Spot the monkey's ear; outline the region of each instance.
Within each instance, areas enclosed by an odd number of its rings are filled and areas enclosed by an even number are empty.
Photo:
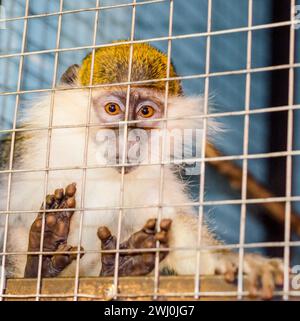
[[[60,79],[60,84],[65,85],[63,84],[71,85],[76,83],[78,71],[80,67],[78,64],[74,64],[69,67],[68,68],[63,74]]]

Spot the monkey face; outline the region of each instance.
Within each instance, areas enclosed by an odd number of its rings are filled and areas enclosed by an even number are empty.
[[[169,96],[166,102],[165,87],[165,81],[149,83],[143,87],[132,84],[128,95],[128,86],[113,86],[107,87],[103,86],[92,89],[92,105],[91,122],[99,128],[93,126],[91,130],[97,152],[96,158],[91,156],[92,161],[102,165],[112,166],[120,171],[125,165],[125,174],[129,173],[136,169],[141,168],[140,164],[156,164],[167,163],[172,158],[181,160],[185,157],[191,157],[192,143],[190,137],[186,139],[183,131],[187,129],[188,136],[192,136],[191,131],[202,127],[202,119],[192,117],[203,113],[203,101],[201,97],[183,97],[180,81],[169,82]],[[124,74],[124,70],[129,68],[126,51],[130,48],[126,47],[115,47],[113,51],[109,50],[96,50],[95,55],[95,61],[93,79],[95,84],[113,84],[128,79],[128,69]],[[132,73],[133,81],[155,79],[161,79],[165,77],[164,72],[167,60],[165,56],[150,46],[140,47],[133,51],[138,54],[133,56]],[[61,79],[61,86],[86,85],[90,84],[90,66],[92,55],[88,55],[81,67],[77,65],[70,66]],[[147,68],[148,57],[156,61]],[[171,64],[172,71],[170,75],[176,76],[175,70]],[[183,150],[189,150],[188,156],[184,155]],[[149,56],[149,49],[154,54]],[[117,56],[114,50],[118,50],[119,54]],[[95,152],[93,148],[89,148],[89,151]],[[198,135],[197,141],[202,142]],[[140,64],[141,57],[145,57]],[[87,104],[90,107],[90,98]],[[82,118],[82,113],[77,115]],[[73,112],[72,117],[76,117]]]
[[[128,127],[135,128],[160,128],[161,126],[160,118],[162,118],[164,113],[164,98],[162,94],[152,89],[140,88],[134,88],[130,90],[129,100],[127,104],[127,93],[126,89],[120,90],[97,91],[93,96],[93,106],[95,114],[99,121],[109,127],[114,128],[119,127],[120,122],[128,121]],[[126,111],[126,103],[128,107]]]
[[[202,105],[202,99],[198,97],[196,98],[190,98],[182,96],[169,96],[166,107],[165,100],[165,95],[163,92],[148,88],[131,88],[127,105],[127,91],[125,87],[124,89],[97,90],[93,91],[92,98],[92,122],[101,124],[95,133],[95,141],[98,153],[96,162],[107,165],[113,165],[120,173],[124,164],[125,166],[125,174],[130,173],[137,169],[142,168],[140,164],[154,165],[175,161],[183,159],[187,155],[183,155],[187,148],[190,152],[195,141],[202,142],[198,132],[196,140],[193,129],[201,127],[201,120],[194,118],[185,118],[185,116],[192,116],[201,113]],[[165,120],[165,109],[167,106],[167,120]],[[165,144],[164,148],[161,147]]]
[[[163,126],[161,119],[164,115],[164,103],[162,94],[150,89],[142,88],[135,88],[130,91],[129,100],[126,107],[127,93],[126,88],[123,90],[107,90],[96,91],[93,95],[93,112],[96,120],[106,127],[101,129],[97,132],[96,141],[101,147],[103,142],[108,142],[105,154],[100,159],[105,159],[108,164],[114,164],[121,165],[115,167],[118,171],[122,170],[121,164],[125,163],[125,174],[129,173],[138,168],[141,163],[148,163],[151,156],[151,150],[149,150],[151,143],[151,136],[155,131],[158,132]],[[127,120],[127,129],[125,125]]]

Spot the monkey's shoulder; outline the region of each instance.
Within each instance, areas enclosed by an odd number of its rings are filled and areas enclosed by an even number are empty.
[[[0,170],[3,170],[8,169],[10,158],[12,154],[13,157],[13,163],[15,164],[19,162],[24,151],[25,142],[28,138],[29,140],[30,135],[20,132],[16,132],[14,139],[12,134],[6,134],[2,136],[0,136]],[[12,149],[12,144],[14,145]]]

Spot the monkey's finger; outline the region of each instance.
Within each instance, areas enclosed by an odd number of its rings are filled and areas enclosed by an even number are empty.
[[[66,211],[66,213],[69,218],[73,215],[75,210],[74,210],[76,206],[76,202],[75,197],[71,197],[67,199],[66,204],[66,208],[72,209],[68,211]]]
[[[56,213],[49,213],[46,217],[46,225],[48,228],[52,228],[57,222],[57,218],[55,214]]]
[[[155,264],[155,254],[150,252],[146,253],[144,253],[142,257],[142,263],[143,261],[142,265],[145,265],[147,269],[147,272],[145,273],[149,273],[149,267],[151,271],[152,270]]]
[[[143,231],[148,234],[153,234],[155,232],[156,224],[157,220],[155,219],[149,219],[146,223],[143,228]]]
[[[284,281],[284,272],[283,261],[280,259],[273,259],[269,261],[271,262],[270,263],[274,269],[274,280],[276,285],[278,286],[282,286]]]
[[[69,254],[71,255],[70,256],[72,260],[78,259],[77,258],[78,252],[78,248],[76,245],[75,247],[71,247],[69,250],[69,252],[73,252]],[[80,250],[80,257],[81,259],[84,255],[83,250],[84,252],[84,249],[81,245]]]
[[[69,197],[73,197],[75,195],[76,191],[76,183],[72,182],[74,183],[69,184],[65,189],[65,195]]]
[[[282,259],[272,258],[274,259],[268,259],[268,263],[274,268],[280,270],[284,271],[282,270],[284,270],[284,265]]]
[[[275,271],[274,274],[275,284],[278,286],[282,286],[284,282],[284,275],[282,271]]]
[[[262,299],[267,300],[268,300],[272,299],[274,290],[275,288],[275,284],[272,271],[267,267],[268,268],[263,268],[261,279],[262,285]]]
[[[116,237],[112,236],[112,235],[109,229],[105,226],[101,226],[100,228],[99,226],[97,233],[98,237],[101,241],[101,246],[103,250],[108,250],[115,249],[116,247]],[[104,254],[103,252],[102,257],[108,255],[113,255],[115,254],[108,253]]]
[[[46,196],[46,209],[50,209],[55,201],[55,196],[54,194],[50,194]]]
[[[67,209],[64,211],[60,211],[55,214],[59,217],[59,218],[67,223],[70,223],[70,219],[73,215],[75,211],[76,203],[75,197],[67,197],[69,198],[65,199],[59,204],[58,209]]]
[[[233,263],[229,261],[230,262],[226,262],[226,271],[224,275],[226,281],[230,283],[234,282],[236,278],[237,268],[237,266]]]
[[[148,239],[144,242],[144,247],[147,249],[155,249],[156,247],[156,242],[155,238],[152,238],[152,237]],[[149,253],[148,251],[147,253]]]
[[[167,243],[168,241],[168,233],[165,231],[163,230],[155,234],[155,239],[156,241],[160,241],[162,243]]]
[[[159,251],[159,258],[161,262],[169,253],[169,250],[162,250],[164,251]],[[169,247],[168,242],[163,242],[165,243],[160,242],[160,249],[165,249]]]
[[[102,226],[98,228],[97,234],[99,238],[101,241],[101,246],[102,250],[115,250],[116,248],[116,244],[117,242],[116,237],[112,236],[112,235],[109,229],[105,226]],[[101,267],[100,276],[110,276],[114,274],[115,258],[115,253],[105,253],[105,252],[101,254]],[[120,256],[120,261],[122,260],[122,256]]]
[[[156,233],[155,237],[147,240],[144,245],[146,249],[151,249],[151,248],[155,250],[156,248],[156,241],[159,240],[160,242],[160,248],[167,248],[168,246],[167,241],[168,243],[168,239],[167,232],[163,231]],[[151,257],[152,259],[152,265],[155,256],[152,255],[156,252],[152,251],[154,252],[145,252],[143,255],[143,256],[147,261],[151,262]],[[168,252],[169,251],[159,251],[159,259],[160,261],[164,259],[167,256]],[[148,260],[146,259],[147,257],[148,259]]]
[[[101,226],[98,228],[97,235],[100,240],[105,242],[105,241],[111,237],[111,233],[109,229],[105,226]]]
[[[34,239],[40,239],[40,234],[42,226],[42,220],[38,218],[38,219],[35,220],[32,224],[30,231]]]
[[[78,249],[77,247],[73,247],[66,244],[63,244],[58,247],[57,252],[73,252],[75,253],[67,254],[69,253],[63,254],[54,254],[51,258],[51,260],[45,260],[44,264],[43,265],[43,276],[49,276],[53,277],[56,276],[66,268],[71,262],[77,258],[77,255]],[[80,259],[83,255],[83,253],[80,253]],[[80,251],[83,251],[83,248],[81,246]]]
[[[56,189],[54,192],[54,194],[55,200],[59,201],[63,199],[62,198],[64,197],[64,191],[61,187],[60,189]]]
[[[258,284],[259,278],[256,270],[254,269],[253,269],[248,276],[249,286],[249,295],[254,298],[258,296]]]
[[[40,210],[49,209],[51,209],[52,206],[55,201],[55,198],[53,194],[50,194],[46,196],[46,206],[44,206],[44,201],[41,205]],[[40,219],[42,218],[44,213],[42,212],[38,212],[37,218],[38,217]]]
[[[172,223],[172,220],[170,219],[162,219],[160,225],[161,230],[165,231],[169,231],[171,227]]]
[[[69,208],[75,208],[76,204],[76,201],[74,197],[71,197],[67,199],[66,202],[66,207]]]

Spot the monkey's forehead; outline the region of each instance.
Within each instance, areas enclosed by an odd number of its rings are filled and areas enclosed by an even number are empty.
[[[160,105],[164,103],[165,97],[163,92],[156,89],[150,88],[131,87],[129,93],[129,98],[131,102],[135,101],[136,102],[140,101],[149,100],[153,101]],[[115,86],[113,87],[109,87],[99,88],[93,89],[93,98],[96,99],[99,97],[105,97],[105,96],[109,97],[111,96],[119,98],[122,101],[126,102],[127,97],[128,93],[127,90],[128,90],[127,86]]]
[[[131,76],[130,81],[134,82],[153,81],[140,84],[132,84],[137,87],[142,87],[153,88],[160,91],[165,91],[166,87],[166,81],[167,77],[174,78],[178,77],[172,63],[170,63],[169,74],[168,76],[168,57],[163,53],[154,47],[148,44],[133,44],[132,62],[131,67]],[[99,48],[95,51],[93,69],[93,85],[102,84],[127,83],[128,79],[130,63],[130,45],[111,45],[113,46]],[[90,53],[85,57],[79,70],[78,79],[81,85],[86,86],[90,84],[90,76],[91,72],[93,55]],[[169,92],[174,95],[178,95],[182,93],[181,83],[178,79],[169,81]]]

